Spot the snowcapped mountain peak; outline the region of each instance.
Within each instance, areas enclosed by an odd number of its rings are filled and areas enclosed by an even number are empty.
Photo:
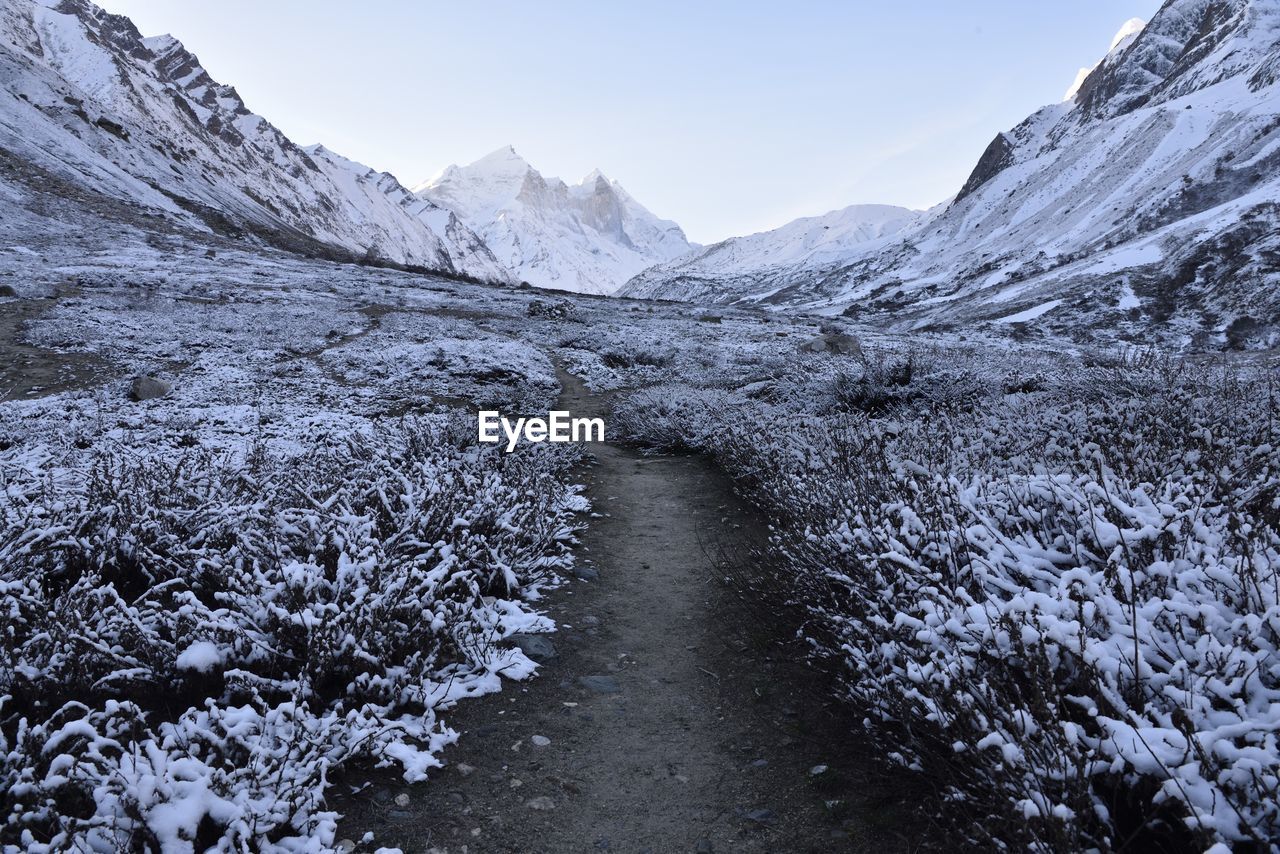
[[[1148,23],[1143,19],[1135,17],[1125,22],[1117,32],[1110,43],[1107,53],[1099,62],[1089,67],[1084,67],[1079,70],[1073,83],[1064,96],[1063,101],[1072,101],[1079,92],[1084,83],[1095,70],[1113,57],[1123,52],[1139,35]]]
[[[572,187],[558,178],[546,178],[508,145],[467,166],[451,166],[417,188],[416,195],[452,211],[481,235],[505,265],[523,280],[542,287],[593,293],[611,293],[641,270],[688,252],[692,248],[677,224],[657,218],[596,168]]]
[[[532,168],[528,162],[518,154],[513,145],[506,145],[494,151],[471,164],[471,169],[479,171],[489,171],[495,174],[502,173],[522,173]]]
[[[1122,48],[1132,37],[1136,37],[1145,27],[1147,22],[1143,18],[1134,17],[1124,23],[1113,38],[1107,53],[1115,52],[1118,48]]]
[[[1081,106],[1082,119],[1113,118],[1178,99],[1238,77],[1253,94],[1272,85],[1280,75],[1277,56],[1277,32],[1280,28],[1280,5],[1273,0],[1167,0],[1149,23],[1137,33],[1126,38],[1095,70],[1082,85],[1074,100]]]
[[[466,221],[482,221],[497,216],[500,210],[522,194],[537,195],[545,184],[538,172],[514,150],[514,146],[506,145],[465,166],[451,165],[413,189],[420,198],[428,198],[450,209]]]

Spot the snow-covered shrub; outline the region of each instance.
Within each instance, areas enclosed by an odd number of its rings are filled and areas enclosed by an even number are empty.
[[[760,564],[773,572],[803,615],[803,635],[868,733],[891,759],[936,780],[968,840],[984,846],[1112,849],[1141,842],[1202,849],[1215,843],[1264,845],[1280,836],[1280,435],[1274,376],[1197,368],[1164,360],[1070,367],[1032,361],[1012,379],[996,358],[982,394],[970,369],[951,373],[960,392],[944,393],[946,365],[884,373],[872,388],[895,393],[858,396],[856,378],[832,384],[804,408],[703,389],[651,389],[622,402],[620,421],[635,439],[669,447],[682,444],[712,452],[772,516],[776,534]]]
[[[420,419],[340,435],[304,432],[289,450],[260,446],[237,455],[190,449],[158,454],[154,448],[18,445],[0,455],[0,843],[26,850],[321,850],[332,843],[336,817],[324,809],[324,789],[335,770],[356,756],[400,766],[407,780],[422,779],[453,735],[435,713],[462,697],[495,689],[500,673],[522,678],[533,669],[523,654],[495,643],[514,632],[547,625],[522,605],[566,565],[579,498],[561,477],[573,453],[547,444],[509,455],[475,447],[468,420]]]

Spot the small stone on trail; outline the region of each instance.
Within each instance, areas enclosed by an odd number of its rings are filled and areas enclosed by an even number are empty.
[[[768,760],[762,758],[754,760],[750,763],[752,767],[757,768],[764,768],[768,766]]]
[[[356,843],[350,839],[341,839],[336,846],[337,850],[346,854],[353,852],[356,848]]]
[[[593,581],[599,579],[599,572],[592,568],[581,566],[575,566],[573,572],[578,579],[586,581]]]
[[[589,691],[600,694],[608,694],[619,693],[621,689],[617,682],[613,677],[604,675],[591,675],[579,677],[578,681],[579,685]]]
[[[399,807],[407,807],[410,803],[410,798],[408,794],[402,793],[396,796],[394,800],[395,804]]]
[[[454,766],[459,774],[464,777],[470,776],[476,770],[475,767],[466,763],[458,763]]]
[[[766,809],[757,809],[746,812],[745,817],[749,820],[764,825],[770,825],[774,823],[776,817],[773,811]]]
[[[697,840],[695,848],[695,854],[713,854],[714,850],[711,840],[704,838]]]
[[[530,739],[531,743],[536,747],[546,747],[551,744],[551,740],[545,736],[539,735],[533,735]]]
[[[526,806],[530,809],[541,811],[549,811],[555,809],[555,803],[551,798],[544,796],[538,796],[526,802]]]
[[[529,658],[537,663],[544,663],[556,657],[556,649],[552,641],[542,635],[536,634],[515,634],[508,639]]]
[[[818,776],[826,773],[829,769],[827,765],[820,764],[813,766],[809,771],[810,776]]]

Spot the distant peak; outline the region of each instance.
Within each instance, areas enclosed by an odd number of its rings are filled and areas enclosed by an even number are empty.
[[[580,183],[581,186],[591,186],[602,180],[607,184],[611,183],[607,177],[602,172],[599,168],[595,168],[582,179]]]

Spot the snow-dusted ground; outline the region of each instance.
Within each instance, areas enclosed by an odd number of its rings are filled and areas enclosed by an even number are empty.
[[[398,765],[407,780],[425,779],[453,734],[437,715],[460,698],[498,689],[500,677],[525,678],[536,668],[503,637],[553,628],[534,603],[570,563],[568,549],[585,505],[565,475],[576,453],[545,445],[507,456],[475,446],[470,402],[545,411],[558,388],[547,350],[498,331],[478,311],[502,312],[504,299],[451,283],[217,248],[154,236],[151,244],[72,247],[56,241],[5,255],[5,277],[24,296],[44,296],[21,333],[45,362],[94,356],[97,374],[71,378],[53,395],[13,370],[0,417],[0,608],[5,616],[0,660],[0,845],[30,850],[122,850],[134,846],[319,850],[333,844],[334,816],[323,807],[323,792],[336,770],[361,757]],[[152,375],[175,384],[170,396],[138,403],[127,398],[132,376]],[[0,311],[30,302],[7,299]],[[511,312],[525,304],[506,296]]]
[[[534,670],[502,637],[554,628],[537,610],[538,592],[561,577],[583,505],[568,472],[574,453],[533,445],[510,457],[473,445],[475,408],[544,412],[556,396],[555,359],[600,391],[624,395],[608,426],[652,446],[703,449],[731,471],[779,527],[772,554],[792,604],[808,610],[815,659],[887,756],[942,780],[957,816],[985,812],[994,834],[1024,833],[1028,840],[1105,844],[1133,816],[1206,843],[1275,832],[1277,665],[1277,438],[1265,381],[1160,361],[1112,365],[1091,354],[1000,347],[936,335],[900,339],[846,326],[862,343],[861,355],[838,330],[755,311],[690,312],[689,306],[556,295],[306,259],[154,224],[122,208],[36,205],[13,186],[0,223],[0,283],[16,292],[0,309],[24,306],[21,346],[50,364],[93,365],[51,386],[14,369],[0,413],[0,606],[8,616],[0,666],[3,842],[29,848],[145,840],[321,850],[335,840],[322,795],[336,770],[366,757],[430,780],[453,702]],[[170,396],[137,404],[126,393],[139,374],[173,382]],[[1113,792],[1126,787],[1145,793],[1114,816]]]

